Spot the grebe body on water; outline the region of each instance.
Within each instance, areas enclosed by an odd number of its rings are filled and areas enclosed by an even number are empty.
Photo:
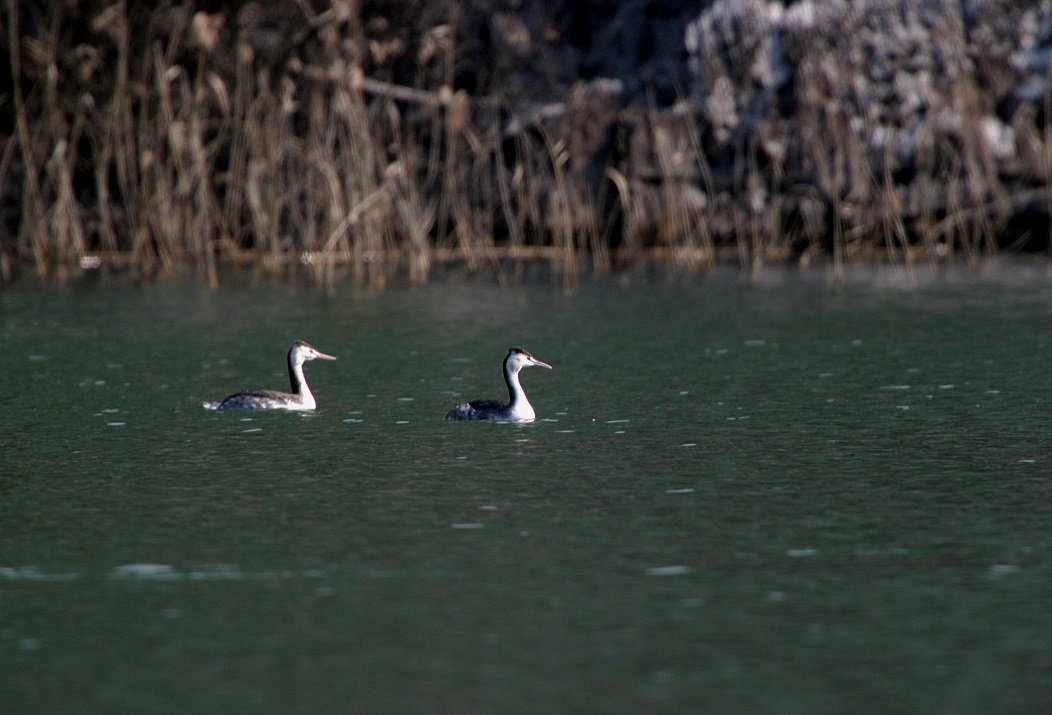
[[[253,390],[236,393],[218,402],[204,403],[204,408],[214,410],[239,409],[265,409],[312,410],[316,409],[316,401],[308,386],[303,373],[303,362],[318,359],[335,361],[336,357],[321,352],[303,341],[295,341],[288,353],[288,368],[292,392],[288,393],[274,390]]]
[[[447,413],[445,420],[479,420],[524,421],[533,420],[536,415],[524,392],[519,380],[519,373],[522,368],[530,366],[542,367],[551,370],[551,366],[535,358],[528,352],[518,347],[512,347],[503,363],[503,371],[509,394],[509,402],[493,400],[476,400],[458,405]]]

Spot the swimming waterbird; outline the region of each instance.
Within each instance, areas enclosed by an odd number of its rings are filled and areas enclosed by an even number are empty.
[[[509,394],[509,403],[495,400],[476,400],[458,405],[447,413],[445,420],[480,420],[527,421],[535,419],[535,412],[528,400],[519,381],[519,373],[522,368],[530,366],[542,367],[551,370],[551,366],[535,358],[528,352],[518,347],[512,347],[503,363],[503,371]]]
[[[303,362],[318,359],[335,361],[336,357],[325,354],[303,341],[295,341],[288,352],[288,368],[292,391],[288,393],[274,390],[253,390],[236,393],[218,402],[204,402],[205,409],[265,409],[312,410],[316,409],[316,401],[310,390],[303,373]]]

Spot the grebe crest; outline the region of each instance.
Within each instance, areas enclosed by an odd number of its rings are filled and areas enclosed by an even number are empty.
[[[527,398],[519,380],[519,373],[523,367],[535,366],[552,370],[552,366],[537,359],[524,349],[517,347],[512,347],[503,362],[503,371],[509,394],[509,402],[493,400],[475,400],[458,405],[447,413],[445,420],[488,420],[511,421],[529,421],[535,419],[536,413]]]
[[[242,409],[265,409],[312,410],[316,409],[316,401],[310,390],[303,373],[303,363],[317,359],[335,361],[336,357],[321,352],[306,342],[296,340],[291,347],[287,355],[289,375],[292,391],[288,393],[274,390],[253,390],[236,393],[218,402],[205,402],[204,407],[211,410]]]

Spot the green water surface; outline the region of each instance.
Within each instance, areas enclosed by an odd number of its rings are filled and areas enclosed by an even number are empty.
[[[573,290],[454,282],[413,290],[323,292],[230,282],[215,293],[192,283],[141,287],[110,283],[0,292],[0,652],[0,711],[15,713],[309,712],[386,713],[1032,713],[1052,710],[1052,465],[1048,424],[1052,411],[1052,283],[1042,274],[936,278],[913,287],[877,280],[842,286],[787,275],[759,285],[719,277],[672,281],[623,276],[589,282]],[[287,388],[283,354],[297,338],[340,358],[306,368],[320,408],[312,414],[208,412],[200,404],[246,388]],[[522,373],[539,420],[525,425],[443,422],[445,411],[465,399],[504,397],[499,365],[510,345],[520,345],[556,368]]]

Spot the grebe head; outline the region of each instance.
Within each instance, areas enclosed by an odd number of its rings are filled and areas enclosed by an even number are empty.
[[[519,347],[511,347],[505,362],[506,368],[515,374],[524,367],[531,366],[535,366],[552,370],[552,366],[535,358],[527,351]]]
[[[293,364],[301,365],[305,362],[317,359],[328,360],[336,360],[336,357],[323,353],[307,343],[303,341],[295,341],[290,350],[290,359]]]

